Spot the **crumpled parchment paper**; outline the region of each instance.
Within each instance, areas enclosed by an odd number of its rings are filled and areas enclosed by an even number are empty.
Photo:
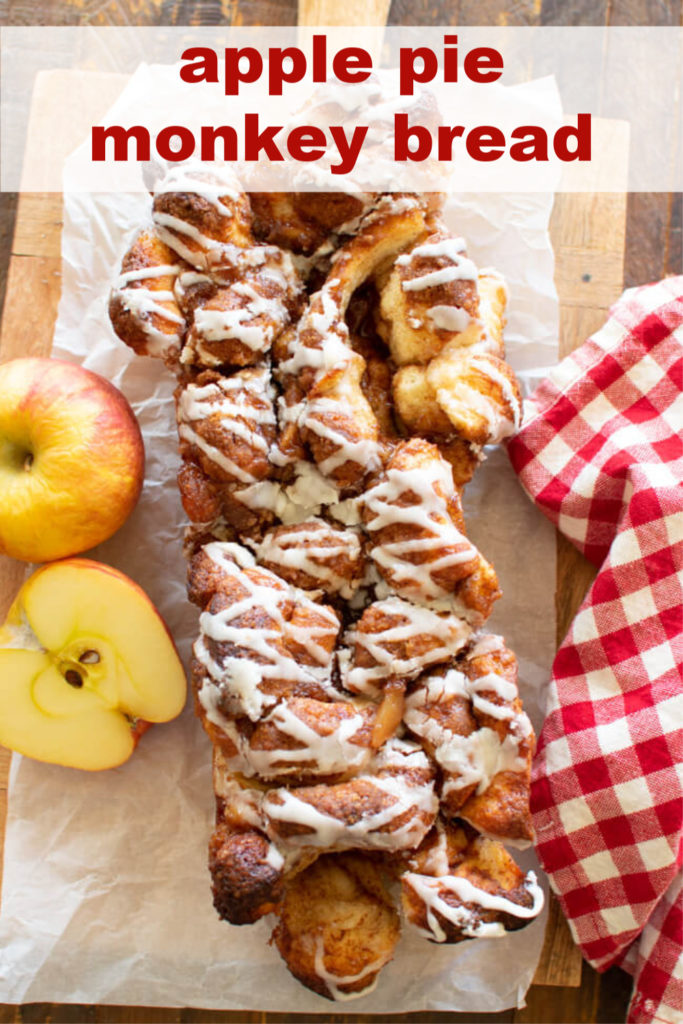
[[[0,999],[12,1003],[43,1001],[272,1010],[321,1014],[335,1007],[297,984],[268,942],[272,921],[238,929],[218,920],[211,903],[206,847],[214,818],[209,743],[189,707],[175,723],[150,729],[127,765],[102,773],[87,773],[12,757],[0,924]],[[178,461],[170,374],[155,360],[135,357],[113,334],[106,313],[108,291],[131,235],[149,213],[149,199],[142,195],[67,194],[62,245],[64,278],[53,355],[82,363],[113,381],[128,396],[140,420],[147,451],[146,480],[141,502],[121,532],[90,554],[121,569],[141,584],[163,613],[185,660],[195,633],[197,611],[186,601],[181,547],[184,519],[175,484]],[[502,632],[519,657],[522,694],[535,725],[539,726],[543,687],[554,652],[555,539],[552,527],[524,497],[503,451],[492,452],[465,493],[466,521],[473,540],[496,566],[504,594],[486,628]],[[528,390],[557,358],[557,305],[548,230],[552,196],[487,194],[448,200],[446,219],[453,231],[468,238],[470,254],[480,266],[494,265],[508,278],[511,294],[507,340],[508,356]],[[437,1011],[494,1012],[522,1003],[542,947],[545,915],[520,933],[440,947],[405,929],[393,962],[383,971],[376,991],[349,1006],[356,1012]],[[532,852],[516,855],[526,868],[536,863]]]

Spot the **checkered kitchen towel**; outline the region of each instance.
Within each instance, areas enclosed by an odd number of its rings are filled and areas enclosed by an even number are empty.
[[[681,831],[683,823],[683,276],[627,291],[612,310],[605,326],[559,366],[528,400],[522,429],[509,445],[509,455],[525,489],[551,520],[600,570],[555,659],[547,711],[534,768],[532,795],[537,850],[585,957],[600,970],[619,963],[636,978],[628,1021],[683,1022],[683,912]]]

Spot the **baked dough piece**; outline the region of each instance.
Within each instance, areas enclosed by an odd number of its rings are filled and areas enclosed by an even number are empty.
[[[454,487],[451,468],[441,457],[437,448],[419,439],[413,439],[398,445],[378,480],[365,491],[360,502],[364,521],[372,542],[370,555],[380,574],[400,597],[426,602],[446,598],[456,592],[459,584],[477,569],[480,555],[465,536],[459,497]]]
[[[530,769],[534,746],[534,733],[517,694],[517,661],[499,636],[486,636],[448,667],[444,666],[419,678],[406,698],[404,721],[442,771],[441,808],[445,817],[465,819],[481,833],[521,846],[528,845],[533,836],[529,808]]]
[[[360,218],[378,199],[378,193],[366,193],[361,196],[340,192],[249,192],[253,215],[253,229],[255,237],[266,242],[301,254],[312,255],[321,247],[329,243],[330,235],[334,233],[344,234],[353,233],[357,228]]]
[[[248,198],[231,172],[225,168],[219,173],[212,168],[211,172],[200,164],[175,165],[156,185],[153,203],[153,218],[158,237],[184,260],[202,272],[221,262],[221,257],[226,246],[246,247],[251,244],[251,212]]]
[[[176,408],[182,465],[178,481],[184,508],[193,523],[208,523],[221,518],[228,524],[247,533],[272,520],[266,510],[249,508],[248,501],[249,489],[267,477],[271,471],[269,454],[276,441],[277,425],[274,400],[275,395],[268,367],[243,369],[229,377],[208,370],[176,391]]]
[[[181,286],[185,286],[184,302],[192,308],[191,321],[182,357],[183,364],[203,367],[232,366],[237,367],[256,364],[269,351],[274,341],[291,321],[297,312],[301,290],[300,280],[289,255],[271,247],[248,249],[255,263],[240,273],[238,279],[226,284],[207,286],[205,278],[188,285],[188,275],[180,278]]]
[[[503,333],[507,292],[504,282],[495,271],[487,269],[478,273],[477,315],[462,332],[435,331],[429,343],[412,335],[408,327],[408,339],[400,350],[400,367],[393,379],[393,393],[399,418],[411,432],[443,441],[454,436],[477,449],[486,444],[497,443],[516,429],[521,419],[521,396],[513,373],[504,360]],[[466,467],[459,476],[466,476]]]
[[[356,775],[369,767],[373,754],[373,732],[378,706],[370,702],[322,701],[305,698],[291,698],[280,703],[244,737],[243,756],[249,770],[268,782],[294,783],[304,785],[323,780],[327,783]]]
[[[440,612],[424,605],[418,605],[393,596],[366,606],[360,619],[344,636],[347,652],[341,652],[339,657],[342,683],[350,692],[376,696],[392,680],[409,680],[415,678],[428,666],[449,661],[468,641],[472,633],[472,627],[466,619],[450,611]]]
[[[425,230],[425,212],[417,202],[395,200],[377,206],[364,221],[358,233],[336,252],[331,270],[322,288],[312,296],[295,333],[289,336],[287,352],[277,352],[280,357],[279,373],[286,396],[285,422],[307,443],[320,470],[343,488],[358,487],[368,473],[381,468],[382,447],[379,441],[379,425],[360,385],[367,366],[363,357],[352,348],[345,316],[351,298],[356,289]]]
[[[452,341],[461,346],[473,344],[481,338],[477,284],[478,273],[475,264],[467,257],[464,239],[452,237],[443,229],[432,234],[395,260],[394,266],[381,292],[379,330],[386,340],[396,366],[427,363]]]
[[[293,849],[316,849],[339,851],[348,849],[396,851],[417,846],[433,824],[438,808],[438,801],[434,791],[434,770],[421,748],[412,742],[390,739],[374,758],[373,770],[346,782],[293,789],[271,789],[263,799],[263,811],[270,837]]]
[[[501,844],[479,836],[467,829],[455,828],[440,823],[409,861],[409,869],[401,877],[403,911],[406,919],[431,941],[451,943],[470,938],[500,936],[506,931],[521,929],[539,913],[543,903],[543,896],[533,872],[524,875]]]
[[[338,695],[331,679],[334,650],[341,624],[335,611],[328,606],[317,603],[267,570],[259,567],[249,552],[235,543],[207,545],[190,568],[190,587],[198,591],[193,575],[201,572],[206,586],[216,586],[200,619],[200,634],[194,649],[195,656],[193,676],[203,719],[224,728],[226,717],[245,717],[255,722],[284,698],[299,696],[322,700]],[[207,557],[214,563],[213,571],[208,572],[200,566]]]
[[[274,391],[267,368],[246,369],[227,378],[209,370],[176,392],[176,410],[182,460],[196,462],[208,477],[222,482],[235,483],[253,483],[265,477],[269,471],[268,453],[276,438],[277,427],[274,404]]]
[[[365,558],[362,541],[358,532],[333,526],[318,517],[299,524],[277,527],[267,532],[256,550],[260,564],[276,573],[283,579],[302,589],[322,589],[325,593],[350,599],[360,586],[365,573]]]
[[[261,792],[237,780],[221,752],[217,750],[214,754],[213,779],[216,802],[216,825],[209,842],[209,866],[215,907],[220,917],[234,924],[250,924],[274,910],[282,899],[285,870],[285,858],[262,830]]]
[[[307,869],[297,874],[287,883],[279,913],[279,921],[273,933],[274,942],[292,974],[319,995],[338,1001],[371,991],[381,970],[392,958],[400,933],[399,918],[384,881],[382,867],[365,858],[349,853],[341,855],[320,857]]]
[[[174,252],[154,235],[153,231],[146,229],[139,233],[123,259],[120,274],[112,290],[109,301],[109,316],[117,336],[139,354],[159,357],[173,367],[179,355],[187,326],[174,294],[174,285],[183,265]]]

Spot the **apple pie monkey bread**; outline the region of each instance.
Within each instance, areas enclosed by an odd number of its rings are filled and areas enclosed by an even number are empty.
[[[441,221],[438,194],[246,193],[230,174],[186,166],[173,168],[154,188],[151,222],[134,238],[110,297],[110,315],[116,334],[139,354],[161,357],[178,380],[175,396],[181,463],[178,482],[187,517],[188,595],[201,611],[192,669],[195,708],[212,742],[216,821],[208,851],[215,907],[220,917],[240,926],[274,915],[273,941],[292,974],[319,995],[339,1000],[367,993],[394,953],[403,920],[432,942],[453,943],[522,928],[540,912],[543,897],[532,872],[524,875],[505,848],[530,843],[529,777],[535,737],[518,695],[516,659],[501,637],[483,631],[499,591],[495,570],[466,534],[460,495],[489,446],[512,432],[520,422],[521,400],[515,376],[502,356],[506,285],[494,271],[480,271]]]

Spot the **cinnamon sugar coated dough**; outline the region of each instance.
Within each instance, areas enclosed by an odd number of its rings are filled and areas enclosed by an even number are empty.
[[[109,303],[115,333],[139,354],[160,357],[178,380],[175,396],[180,452],[179,488],[187,517],[188,596],[201,610],[192,668],[195,708],[213,744],[216,825],[208,847],[214,902],[219,916],[240,926],[274,915],[273,943],[294,977],[327,999],[349,999],[370,991],[396,950],[402,921],[432,942],[451,943],[521,928],[539,914],[544,899],[532,871],[524,875],[505,848],[530,843],[529,780],[535,737],[519,698],[515,655],[484,626],[500,593],[495,570],[467,536],[460,495],[490,445],[513,433],[522,417],[519,387],[504,357],[506,286],[495,270],[480,270],[441,222],[435,194],[246,193],[230,172],[188,164],[171,169],[155,186],[150,218],[126,254]]]

